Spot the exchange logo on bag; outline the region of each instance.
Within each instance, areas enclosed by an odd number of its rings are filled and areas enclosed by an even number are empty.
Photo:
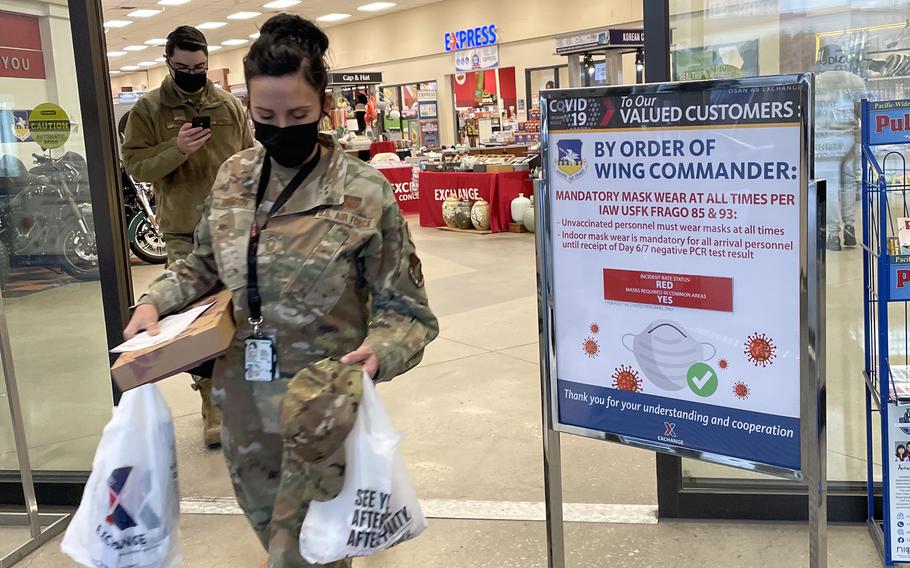
[[[136,475],[131,476],[135,468],[131,466],[119,468],[113,471],[108,481],[110,489],[110,513],[106,521],[121,530],[126,530],[139,525],[130,511],[135,511],[138,503],[138,516],[147,528],[152,529],[159,527],[161,523],[160,519],[146,500],[151,488],[151,480],[148,474],[136,481]]]
[[[142,473],[132,466],[117,468],[112,472],[107,482],[109,488],[108,503],[108,514],[105,520],[107,525],[115,528],[122,532],[135,528],[146,529],[157,529],[161,524],[160,517],[146,500],[151,490],[151,477],[149,472]],[[111,529],[99,525],[96,532],[106,546],[119,550],[129,547],[148,545],[148,540],[144,531],[119,538],[111,533]]]

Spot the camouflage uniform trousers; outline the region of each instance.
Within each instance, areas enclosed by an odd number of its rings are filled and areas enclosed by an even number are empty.
[[[222,446],[238,503],[268,554],[268,568],[351,568],[351,559],[324,565],[310,564],[299,553],[299,535],[310,501],[327,501],[339,495],[344,481],[344,440],[352,428],[362,389],[361,383],[347,380],[342,396],[314,398],[313,393],[327,385],[313,384],[312,375],[303,377],[304,370],[292,380],[284,378],[269,382],[249,382],[242,377],[243,351],[235,347],[220,361],[215,373],[213,398],[223,411]],[[320,425],[320,418],[331,417]]]

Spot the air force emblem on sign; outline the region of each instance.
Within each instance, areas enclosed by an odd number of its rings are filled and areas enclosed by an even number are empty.
[[[17,112],[14,111],[14,121],[12,125],[12,131],[16,138],[21,142],[26,142],[31,136],[28,120],[27,113]]]
[[[561,140],[557,142],[558,155],[556,165],[557,173],[562,177],[571,182],[579,178],[584,175],[587,164],[582,158],[582,141],[578,139],[570,139],[566,140]]]

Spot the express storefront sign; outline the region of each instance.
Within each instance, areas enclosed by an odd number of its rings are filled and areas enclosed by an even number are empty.
[[[0,12],[0,77],[26,79],[45,79],[46,75],[38,17]]]
[[[452,32],[448,32],[444,34],[444,46],[446,52],[477,48],[494,45],[498,42],[497,28],[495,24],[488,25]]]

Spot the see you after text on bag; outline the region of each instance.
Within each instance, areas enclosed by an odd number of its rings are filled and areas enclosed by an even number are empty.
[[[321,502],[312,502],[302,525],[299,542],[302,557],[311,563],[326,564],[346,558],[371,555],[416,537],[424,531],[427,525],[399,450],[402,434],[395,431],[368,375],[363,375],[363,395],[354,426],[345,443],[346,466],[344,483],[340,494],[332,500]]]
[[[61,546],[62,551],[81,565],[95,568],[174,568],[182,561],[179,546],[179,498],[174,431],[171,413],[156,385],[148,384],[126,392],[104,431],[93,461],[92,471],[80,505],[67,530]]]

